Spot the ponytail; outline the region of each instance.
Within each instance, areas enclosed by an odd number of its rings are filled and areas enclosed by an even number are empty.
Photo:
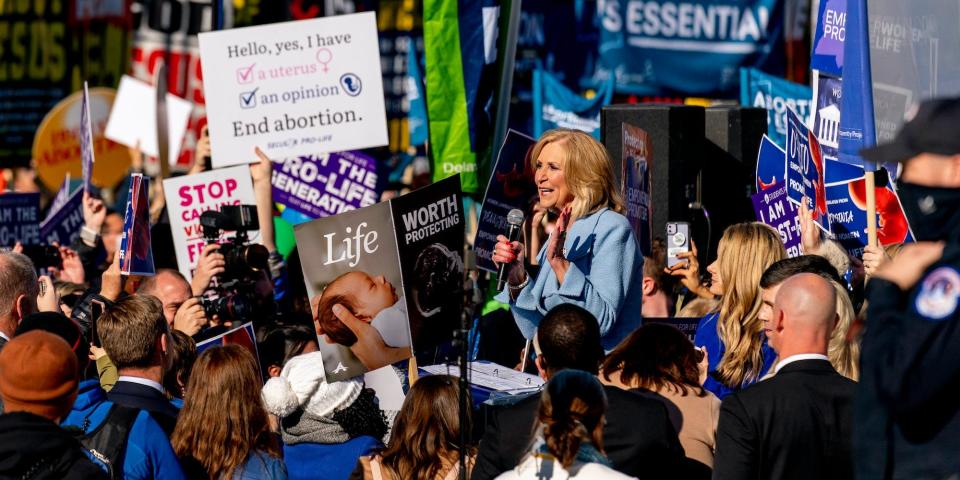
[[[543,435],[547,450],[555,457],[564,468],[569,468],[576,459],[583,443],[591,443],[599,451],[603,452],[602,437],[603,416],[607,405],[606,396],[598,380],[587,372],[575,370],[564,370],[553,377],[542,395],[538,419],[542,427]]]

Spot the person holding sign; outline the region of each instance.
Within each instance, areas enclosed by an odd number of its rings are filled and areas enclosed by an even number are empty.
[[[629,222],[622,213],[625,208],[615,181],[611,162],[602,144],[583,132],[565,129],[547,131],[535,145],[531,154],[540,203],[543,207],[560,213],[556,226],[537,258],[541,267],[534,279],[525,271],[524,244],[499,236],[493,255],[493,262],[509,264],[508,288],[496,298],[510,305],[516,321],[525,337],[529,339],[547,311],[560,304],[572,303],[587,309],[598,319],[604,348],[609,351],[640,324],[641,316],[643,258]]]

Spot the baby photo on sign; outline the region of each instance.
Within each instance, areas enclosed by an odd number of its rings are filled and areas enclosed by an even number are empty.
[[[414,348],[430,348],[450,339],[462,306],[463,264],[461,250],[464,237],[462,199],[458,177],[452,177],[390,201],[297,225],[295,232],[328,382],[341,381],[410,358]]]
[[[389,204],[385,203],[316,220],[295,226],[295,233],[307,285],[328,381],[344,380],[407,358],[411,356],[411,338],[395,237]]]

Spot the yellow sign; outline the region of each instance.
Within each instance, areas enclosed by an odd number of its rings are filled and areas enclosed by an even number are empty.
[[[82,101],[82,91],[78,91],[60,102],[45,116],[36,133],[33,145],[33,153],[39,178],[47,188],[53,191],[58,189],[68,171],[73,179],[82,177],[79,133],[80,129],[80,112]],[[116,93],[114,89],[98,87],[89,89],[90,112],[93,129],[95,162],[93,172],[93,184],[102,187],[111,187],[115,185],[128,174],[130,159],[127,147],[108,140],[103,135]]]

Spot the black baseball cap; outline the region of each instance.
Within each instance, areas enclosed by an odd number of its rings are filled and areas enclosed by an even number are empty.
[[[903,126],[894,139],[889,143],[862,150],[860,154],[866,159],[880,164],[897,162],[901,163],[923,153],[946,155],[960,154],[960,135],[957,130],[960,123],[960,97],[927,100],[920,105],[915,116]]]

